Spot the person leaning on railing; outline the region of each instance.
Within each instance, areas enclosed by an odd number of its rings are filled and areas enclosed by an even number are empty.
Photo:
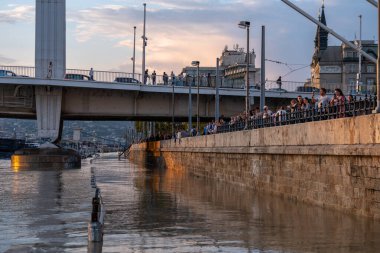
[[[297,103],[296,107],[297,105],[297,110],[301,110],[303,105],[303,99],[301,95],[300,94],[297,98]]]
[[[304,98],[303,99],[303,103],[301,107],[301,110],[309,110],[311,109],[311,105],[308,98],[306,97]]]
[[[321,110],[327,106],[328,106],[329,102],[329,99],[326,93],[326,89],[325,88],[321,88],[320,91],[320,95],[317,100],[314,98],[314,94],[313,92],[312,99],[312,103],[315,104],[315,108]]]
[[[277,111],[274,115],[275,122],[279,122],[280,123],[284,121],[286,121],[286,119],[287,111],[286,111],[284,106],[280,106]]]
[[[345,105],[346,99],[341,89],[337,88],[336,88],[334,93],[335,93],[336,98],[337,102],[337,110],[338,118],[341,118],[345,116]]]
[[[268,106],[264,106],[263,110],[264,108],[264,110],[262,118],[264,119],[268,119],[268,118],[272,117],[273,113],[271,110],[269,110]]]

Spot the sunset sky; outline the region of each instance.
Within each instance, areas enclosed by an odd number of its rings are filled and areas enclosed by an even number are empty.
[[[237,42],[240,46],[245,47],[245,31],[238,28],[237,23],[241,20],[249,20],[253,24],[251,35],[251,45],[257,53],[256,66],[260,66],[260,46],[261,26],[265,24],[267,35],[267,59],[279,61],[290,64],[301,64],[290,66],[294,68],[310,64],[313,51],[316,26],[278,0],[147,0],[147,35],[148,39],[147,56],[147,68],[156,70],[159,74],[173,70],[177,74],[193,60],[199,60],[202,66],[214,66],[216,57],[220,56],[225,44],[232,48]],[[67,67],[85,69],[92,67],[96,70],[112,70],[132,72],[133,26],[137,26],[136,58],[137,72],[141,72],[141,61],[143,9],[143,1],[133,0],[67,0]],[[34,66],[34,61],[35,1],[25,0],[0,0],[0,28],[1,32],[0,49],[0,65],[21,65]],[[376,9],[365,0],[325,0],[327,22],[330,27],[352,41],[359,32],[359,14],[363,14],[363,39],[377,39]],[[321,0],[292,0],[299,6],[317,18]],[[288,73],[290,69],[284,65],[267,62],[267,75],[269,79]],[[284,80],[303,81],[311,75],[308,67],[287,76]],[[329,35],[329,45],[337,45],[341,43]]]

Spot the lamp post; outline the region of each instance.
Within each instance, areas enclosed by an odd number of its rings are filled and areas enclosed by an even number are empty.
[[[246,93],[245,110],[246,116],[245,125],[245,129],[248,129],[248,124],[249,106],[249,68],[250,62],[249,43],[249,36],[250,22],[248,21],[242,21],[238,24],[239,28],[246,29],[247,33],[247,47],[246,66]]]
[[[359,39],[358,43],[357,43],[360,50],[359,53],[358,58],[359,56],[358,70],[356,84],[357,82],[356,92],[358,92],[361,90],[362,80],[361,76],[362,74],[362,56],[361,52],[362,48],[362,15],[359,15]]]
[[[134,37],[133,52],[133,59],[132,57],[133,63],[133,77],[135,80],[135,56],[136,40],[136,26],[134,26]]]
[[[380,113],[380,55],[379,57],[380,49],[379,42],[378,43],[378,49],[377,66],[377,77],[376,81],[377,89],[377,103],[376,112],[379,113]],[[378,36],[379,36],[380,36],[380,4],[378,4]],[[380,38],[378,37],[378,41],[379,41],[380,41]]]
[[[172,89],[172,104],[171,102],[172,106],[171,104],[172,110],[172,127],[171,125],[172,129],[172,136],[173,138],[175,134],[175,130],[174,111],[175,98],[174,95],[175,97],[174,88],[174,84],[173,82]]]
[[[219,88],[220,78],[219,74],[220,70],[219,68],[220,68],[219,64],[220,60],[218,57],[216,60],[216,72],[215,95],[215,121],[216,123],[219,119],[220,115],[220,105]]]
[[[265,54],[266,54],[265,49],[265,26],[262,26],[261,43],[261,77],[260,96],[260,111],[263,112],[263,109],[265,105],[265,91],[266,77]]]
[[[142,75],[143,79],[142,82],[145,86],[146,82],[146,78],[147,78],[145,75],[145,56],[146,52],[145,52],[147,44],[146,31],[146,3],[143,4],[144,8],[144,13],[143,30],[143,37],[142,35],[143,43],[142,61]]]
[[[199,120],[200,122],[199,113],[199,84],[200,86],[199,68],[200,62],[198,61],[192,61],[192,66],[196,66],[197,68],[197,134],[199,134]]]
[[[192,90],[191,85],[192,87],[192,81],[190,81],[189,84],[189,94],[188,111],[188,120],[189,130],[188,128],[189,132],[189,136],[191,136],[192,120]]]

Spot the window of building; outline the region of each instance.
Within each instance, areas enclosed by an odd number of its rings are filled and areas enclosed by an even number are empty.
[[[373,78],[367,78],[367,85],[375,85],[376,84],[376,80]]]
[[[358,68],[357,64],[348,64],[344,67],[346,67],[346,73],[356,73]]]
[[[356,79],[354,78],[349,78],[348,80],[350,85],[355,85],[356,83]]]
[[[347,51],[344,53],[344,57],[347,58],[356,58],[358,57],[358,53],[355,51]]]
[[[355,94],[356,92],[357,87],[356,83],[356,79],[354,78],[349,78],[348,81],[349,84],[348,85],[349,93],[351,94]]]
[[[367,73],[375,73],[376,71],[375,65],[367,65]]]

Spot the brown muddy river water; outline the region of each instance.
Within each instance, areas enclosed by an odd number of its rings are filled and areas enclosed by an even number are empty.
[[[83,161],[82,169],[62,171],[11,171],[9,160],[0,160],[0,252],[129,252],[133,253],[154,252],[176,253],[189,252],[264,252],[272,253],[295,252],[380,252],[380,222],[264,194],[236,186],[152,167],[148,165],[136,165],[126,160],[118,161],[115,154],[103,156],[92,163],[88,160]],[[91,213],[91,199],[95,193],[91,186],[91,174],[96,176],[97,184],[101,191],[106,208],[106,219],[104,241],[103,245],[87,245],[87,226]]]

